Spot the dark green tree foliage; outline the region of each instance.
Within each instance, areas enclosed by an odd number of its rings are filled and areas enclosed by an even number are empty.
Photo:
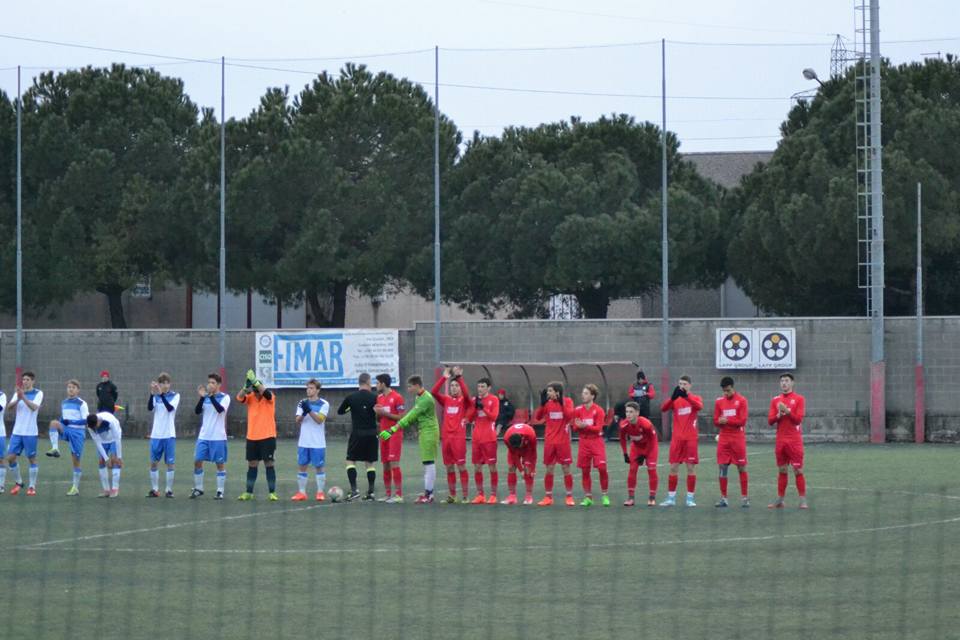
[[[146,274],[162,283],[167,271],[162,238],[174,237],[170,229],[172,197],[191,130],[196,127],[197,109],[184,94],[182,82],[153,71],[115,64],[109,69],[86,68],[59,74],[45,73],[38,77],[24,95],[23,149],[24,175],[24,209],[25,293],[25,304],[38,309],[86,291],[98,291],[108,298],[112,327],[126,327],[121,294]]]
[[[0,309],[15,309],[15,199],[16,189],[15,146],[16,142],[15,105],[4,92],[0,91],[0,275]]]
[[[587,317],[603,318],[611,300],[657,291],[660,283],[660,131],[653,124],[638,124],[628,116],[620,115],[588,123],[576,119],[532,128],[508,128],[500,138],[474,137],[450,179],[449,202],[445,212],[447,235],[444,245],[446,297],[485,314],[504,308],[519,316],[541,314],[551,294],[575,294]],[[723,249],[718,249],[720,192],[679,158],[676,136],[668,135],[668,162],[672,285],[715,284],[723,273]]]
[[[788,315],[859,315],[865,313],[864,293],[857,288],[857,246],[854,90],[852,72],[845,77],[828,81],[813,101],[796,105],[781,128],[784,137],[770,162],[747,176],[726,202],[734,231],[729,249],[728,269],[753,300],[766,310]],[[960,141],[960,66],[955,58],[883,68],[882,75],[886,284],[885,311],[894,315],[914,312],[916,243],[916,182],[924,183],[924,258],[927,313],[954,314],[960,309],[960,158],[954,150]]]

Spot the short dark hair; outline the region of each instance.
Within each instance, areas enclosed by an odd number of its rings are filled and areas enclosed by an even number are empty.
[[[28,377],[33,380],[36,380],[36,374],[32,371],[27,370],[22,373],[21,378],[24,377]]]
[[[408,377],[407,382],[409,385],[416,386],[423,386],[423,381],[421,376],[417,375],[413,375]]]
[[[212,372],[207,375],[208,380],[213,380],[220,384],[222,383],[222,378],[219,374],[215,372]]]
[[[322,388],[320,382],[314,378],[312,378],[307,381],[306,385],[309,386],[314,386],[318,391]]]
[[[721,379],[720,384],[721,388],[729,387],[733,387],[735,383],[733,378],[729,376],[726,376]]]
[[[86,419],[87,426],[90,428],[94,428],[97,426],[98,418],[96,413],[89,413]]]
[[[640,409],[638,403],[631,401],[629,402],[628,402],[624,405],[625,409],[632,409],[638,412],[638,414]]]
[[[390,374],[385,373],[381,373],[376,376],[376,380],[381,383],[387,386],[391,386],[392,380]]]
[[[591,383],[587,383],[583,388],[587,390],[592,394],[593,398],[598,398],[600,391],[598,386]]]
[[[490,378],[486,377],[482,377],[477,380],[477,384],[485,384],[489,387],[492,387],[492,382]]]
[[[692,384],[692,380],[690,376],[685,374],[681,375],[679,379],[683,381],[685,381]]]
[[[510,435],[507,439],[507,443],[510,447],[514,449],[518,448],[522,445],[523,439],[519,433],[515,433]]]
[[[564,390],[563,384],[560,382],[553,381],[555,382],[549,382],[547,385],[548,388],[552,388],[557,394],[562,395]]]
[[[358,381],[358,385],[369,385],[371,381],[371,377],[369,373],[364,373],[359,374]]]
[[[158,376],[157,381],[159,383],[171,383],[171,375],[165,372],[161,372]]]
[[[793,381],[795,381],[794,375],[792,373],[788,372],[784,372],[778,377],[781,379],[786,377]]]

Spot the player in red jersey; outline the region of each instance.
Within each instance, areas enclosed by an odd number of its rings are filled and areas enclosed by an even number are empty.
[[[647,468],[649,485],[648,507],[656,506],[655,500],[658,484],[657,462],[658,458],[658,441],[655,427],[647,418],[640,416],[640,407],[638,403],[631,401],[626,403],[625,408],[626,418],[619,423],[620,445],[624,456],[624,460],[629,466],[627,485],[628,489],[628,499],[624,502],[624,506],[635,506],[635,492],[639,467],[645,464]],[[627,444],[628,439],[631,443],[628,453]]]
[[[605,415],[603,409],[594,403],[599,394],[599,388],[592,384],[587,384],[582,391],[583,404],[576,408],[574,416],[574,431],[579,433],[578,466],[582,472],[582,484],[585,495],[580,506],[593,506],[591,467],[595,466],[598,470],[602,495],[602,506],[611,506],[607,493],[609,480],[607,471],[606,448],[603,436],[603,431]]]
[[[779,469],[778,480],[778,498],[768,506],[777,510],[784,507],[784,498],[788,481],[788,468],[793,467],[800,502],[799,509],[807,509],[805,476],[803,471],[804,457],[804,449],[802,435],[802,424],[805,414],[805,398],[794,391],[795,377],[789,373],[784,373],[779,378],[781,394],[771,400],[768,415],[768,424],[777,426],[775,449],[776,463]]]
[[[574,506],[573,492],[572,455],[570,424],[574,417],[575,410],[572,398],[564,397],[562,382],[549,382],[541,397],[541,405],[534,414],[534,424],[545,424],[545,435],[543,461],[546,468],[544,480],[545,496],[537,505],[542,506],[549,506],[553,504],[554,466],[560,463],[564,476],[564,483],[566,494],[565,505]]]
[[[665,507],[675,506],[676,491],[678,483],[678,472],[681,463],[686,464],[687,474],[687,491],[686,506],[695,508],[696,466],[699,462],[697,416],[699,411],[703,409],[703,402],[701,397],[691,393],[692,382],[690,376],[682,375],[671,397],[662,404],[661,412],[673,411],[673,431],[669,452],[670,474],[668,478],[668,499],[660,504]]]
[[[719,467],[719,481],[721,500],[714,506],[722,508],[728,507],[727,495],[729,466],[734,463],[739,471],[741,494],[741,507],[749,508],[746,441],[745,428],[748,417],[748,401],[734,389],[734,380],[730,377],[723,377],[721,383],[722,395],[715,400],[713,423],[719,429],[717,452],[717,460]]]
[[[383,478],[386,496],[383,500],[388,503],[403,503],[402,486],[402,473],[399,465],[402,451],[402,437],[396,437],[380,442],[380,456],[383,463]],[[391,378],[389,374],[385,373],[376,376],[377,384],[377,403],[374,409],[379,417],[380,431],[387,431],[399,421],[405,411],[404,400],[403,396],[396,391],[391,389]]]
[[[537,437],[534,428],[528,424],[518,423],[506,429],[504,433],[504,442],[508,451],[508,485],[509,495],[501,504],[512,505],[517,503],[516,491],[517,487],[517,472],[522,473],[525,484],[525,496],[523,505],[533,505],[533,488],[537,454]]]
[[[474,424],[472,434],[471,461],[474,466],[474,475],[477,493],[471,504],[496,504],[498,479],[497,462],[497,430],[496,421],[499,414],[499,398],[489,392],[493,382],[487,378],[480,378],[477,383],[477,395],[468,406],[467,421]],[[490,496],[485,496],[483,488],[483,465],[488,465],[491,488]]]
[[[465,417],[470,398],[468,389],[462,377],[462,369],[458,367],[444,369],[443,375],[435,384],[431,393],[442,409],[441,446],[443,462],[446,467],[449,494],[446,501],[450,503],[457,503],[456,481],[457,473],[459,471],[462,490],[462,498],[465,503],[467,499],[469,477],[466,465],[466,440]],[[447,394],[443,393],[445,385],[448,389]]]

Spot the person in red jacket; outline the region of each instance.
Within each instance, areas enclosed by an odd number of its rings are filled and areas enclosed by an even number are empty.
[[[565,504],[572,507],[575,503],[573,498],[572,453],[570,424],[574,417],[575,410],[572,398],[565,397],[562,382],[549,382],[541,397],[541,406],[535,411],[533,424],[545,424],[545,435],[543,461],[546,468],[544,480],[545,496],[537,506],[549,506],[553,504],[554,466],[560,463],[564,476],[564,484],[566,493]]]
[[[471,461],[474,467],[474,476],[478,495],[470,502],[474,504],[496,504],[498,479],[497,462],[497,432],[496,421],[499,414],[499,398],[489,392],[493,382],[487,378],[480,378],[477,383],[477,394],[468,405],[467,421],[473,423]],[[487,465],[489,470],[491,490],[489,497],[484,495],[482,465]]]
[[[532,495],[537,455],[537,438],[536,433],[532,426],[522,423],[517,423],[506,429],[504,433],[504,441],[508,451],[508,485],[509,495],[501,504],[512,505],[516,504],[517,476],[518,472],[522,474],[525,482],[525,496],[523,504],[528,505],[534,504]]]
[[[793,374],[785,373],[779,377],[781,394],[771,400],[768,415],[768,423],[777,427],[775,447],[776,464],[779,470],[778,479],[778,498],[768,506],[777,510],[784,507],[784,498],[788,481],[788,468],[793,467],[800,502],[799,509],[807,509],[805,474],[803,470],[804,460],[804,448],[802,436],[802,423],[805,416],[805,398],[794,391],[795,380]]]
[[[690,376],[684,375],[679,378],[678,383],[671,396],[661,405],[661,412],[673,411],[673,431],[669,452],[670,474],[668,478],[668,499],[660,504],[665,507],[675,506],[679,467],[682,463],[686,465],[687,473],[687,491],[686,506],[695,508],[696,466],[699,462],[697,416],[699,411],[703,409],[703,402],[701,397],[691,393],[692,383]]]
[[[624,455],[624,460],[629,466],[627,485],[628,489],[628,499],[624,502],[624,506],[635,506],[635,492],[639,467],[645,464],[647,468],[649,485],[648,507],[656,506],[655,500],[658,483],[657,463],[658,457],[658,441],[655,427],[647,418],[640,416],[640,406],[631,400],[625,406],[626,418],[619,423],[621,449]],[[627,446],[628,439],[631,443],[628,453]]]
[[[722,508],[728,507],[727,494],[729,465],[734,464],[738,467],[741,492],[741,507],[746,508],[750,506],[748,494],[747,454],[746,447],[745,428],[748,417],[748,401],[734,389],[734,380],[730,377],[723,377],[720,383],[723,394],[715,400],[713,423],[718,430],[717,460],[719,467],[719,481],[721,500],[714,506]]]
[[[606,447],[603,435],[605,417],[604,410],[594,402],[599,394],[599,388],[592,384],[587,384],[582,391],[583,404],[576,408],[573,425],[580,438],[577,464],[582,473],[582,484],[585,495],[580,506],[593,506],[591,467],[598,468],[603,506],[610,506],[610,501],[607,494],[608,482]]]
[[[430,392],[442,410],[441,441],[441,448],[443,463],[446,467],[448,487],[447,503],[457,503],[456,481],[458,470],[462,489],[462,501],[467,502],[469,476],[466,465],[466,439],[465,418],[470,397],[468,389],[462,377],[462,369],[458,367],[447,367]],[[443,393],[446,386],[448,393]]]

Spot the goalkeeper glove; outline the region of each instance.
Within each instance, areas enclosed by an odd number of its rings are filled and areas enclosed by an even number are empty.
[[[688,398],[688,394],[686,390],[684,389],[679,389],[680,396],[684,398]]]
[[[307,414],[312,412],[310,405],[308,400],[305,399],[300,401],[300,406],[304,414]]]
[[[397,428],[394,424],[389,430],[385,430],[379,433],[379,438],[385,441],[390,439],[395,432],[396,434]]]
[[[628,464],[631,462],[628,454],[626,453],[623,454],[624,458],[624,462]]]
[[[671,399],[674,400],[678,399],[681,395],[681,390],[678,385],[673,391],[672,394]]]
[[[475,406],[478,412],[483,410],[484,408],[482,399],[480,397],[476,397],[475,400]]]

